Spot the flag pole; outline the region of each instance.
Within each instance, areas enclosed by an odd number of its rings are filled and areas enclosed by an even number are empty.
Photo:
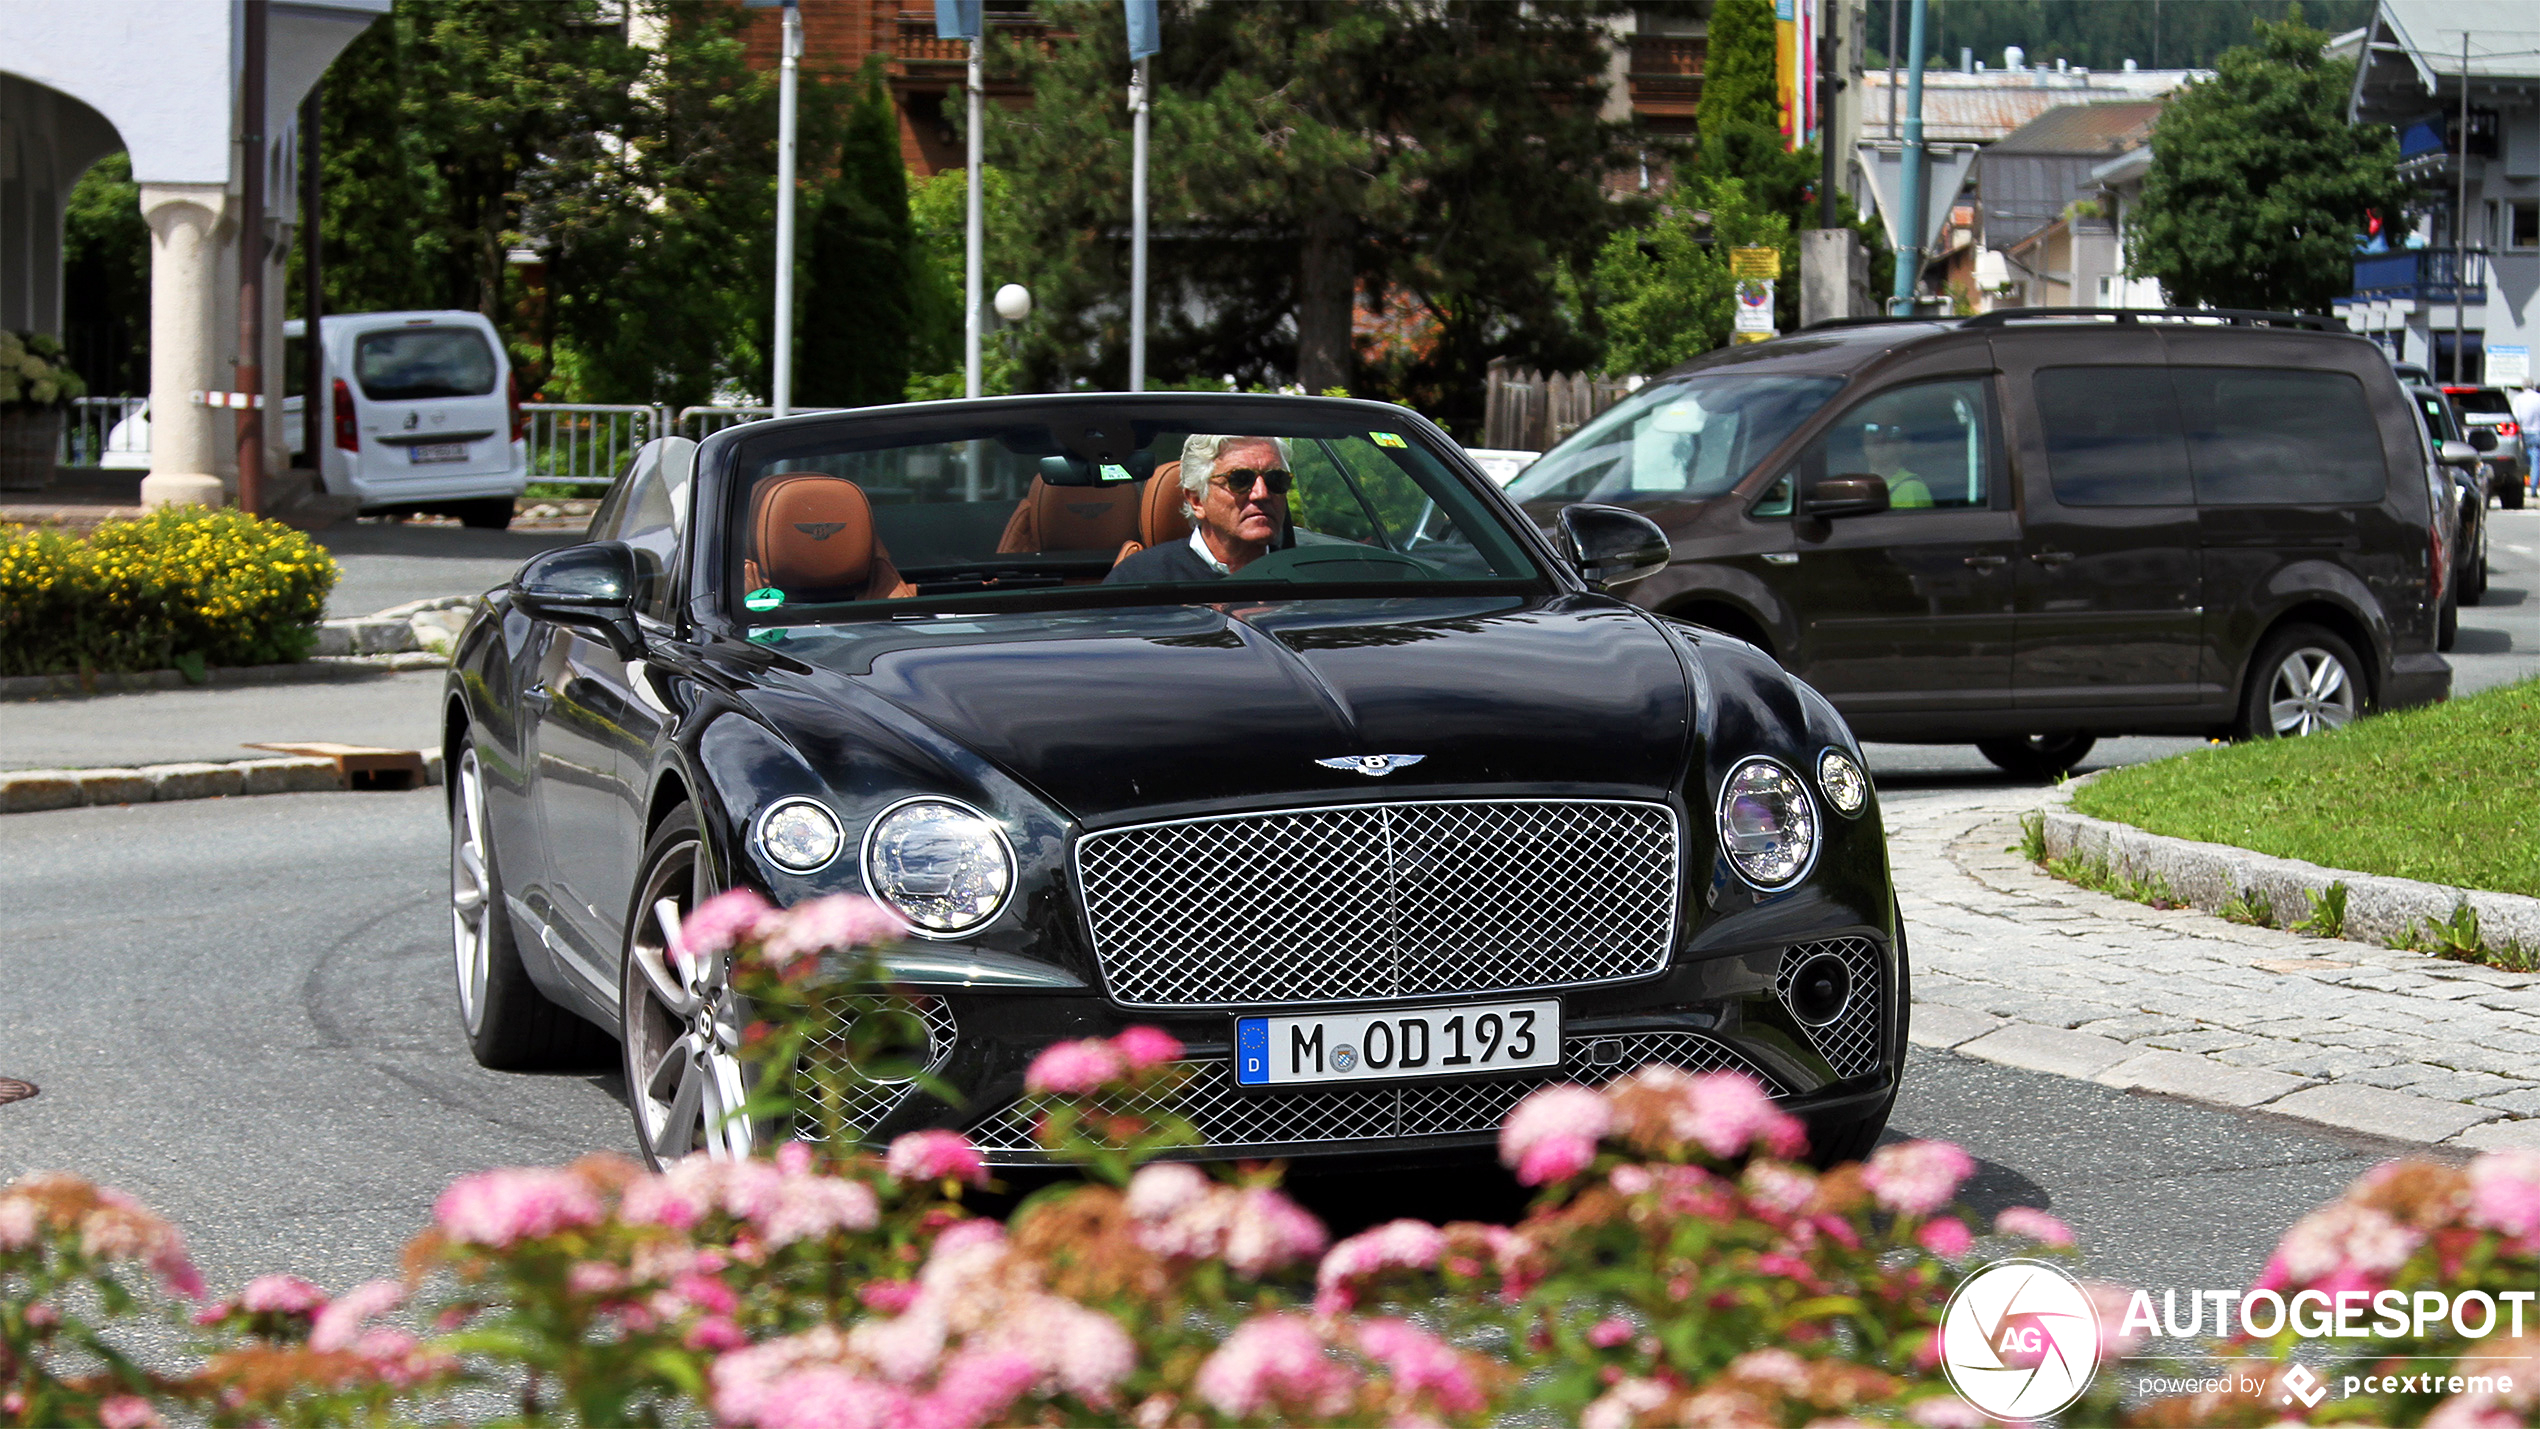
[[[983,100],[982,35],[975,30],[969,37],[966,83],[968,121],[965,298],[965,396],[976,399],[982,395],[981,357],[983,264],[982,123]]]
[[[1148,267],[1148,180],[1150,119],[1149,60],[1140,56],[1135,63],[1131,95],[1133,122],[1132,244],[1129,366],[1128,391],[1144,392],[1146,376],[1146,334]]]
[[[791,414],[793,356],[798,63],[802,48],[801,15],[796,0],[785,0],[782,9],[782,45],[780,75],[776,235],[771,404],[775,418]]]

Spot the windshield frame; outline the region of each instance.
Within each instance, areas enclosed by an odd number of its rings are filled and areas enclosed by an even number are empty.
[[[708,436],[697,453],[682,607],[690,627],[740,637],[752,630],[799,624],[1125,605],[1293,602],[1301,600],[1535,595],[1588,589],[1545,532],[1490,482],[1453,439],[1424,417],[1401,407],[1359,399],[1205,393],[1084,393],[918,403],[739,424]],[[1035,587],[984,594],[974,591],[818,606],[818,621],[758,618],[741,607],[735,543],[747,524],[740,507],[761,465],[791,454],[845,443],[867,448],[939,438],[946,428],[1060,420],[1069,415],[1128,417],[1170,430],[1241,428],[1255,405],[1263,426],[1320,423],[1391,431],[1422,449],[1535,569],[1533,577],[1441,582],[1428,591],[1409,583],[1245,581],[1237,577],[1202,585],[1105,584]]]

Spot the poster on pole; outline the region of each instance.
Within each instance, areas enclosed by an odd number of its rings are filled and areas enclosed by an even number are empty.
[[[1760,342],[1776,336],[1775,315],[1776,282],[1771,279],[1740,279],[1736,286],[1736,302],[1731,343]]]
[[[2529,345],[2506,345],[2498,344],[2485,347],[2485,385],[2504,387],[2525,387],[2530,385],[2531,369]]]

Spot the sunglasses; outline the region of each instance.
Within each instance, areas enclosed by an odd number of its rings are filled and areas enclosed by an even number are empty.
[[[1236,468],[1209,477],[1212,483],[1224,486],[1231,496],[1240,497],[1250,496],[1257,483],[1266,484],[1272,496],[1285,496],[1290,490],[1294,475],[1286,469],[1255,470],[1244,468]]]

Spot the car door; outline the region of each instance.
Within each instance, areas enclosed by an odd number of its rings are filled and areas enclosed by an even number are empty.
[[[362,482],[383,497],[393,496],[400,487],[432,488],[455,478],[496,476],[512,469],[507,365],[490,329],[468,315],[438,314],[342,331],[360,449],[350,455]]]
[[[2092,332],[2085,343],[2062,333],[1996,345],[2009,387],[2024,394],[2016,444],[2022,470],[2023,524],[2016,574],[2018,616],[2012,683],[2018,708],[2054,712],[2193,703],[2198,697],[2204,638],[2198,516],[2165,352],[2157,333],[2114,327]]]
[[[2017,520],[2001,478],[1991,378],[1968,375],[1903,384],[1869,396],[1843,413],[1803,451],[1791,475],[1802,498],[1788,551],[1767,557],[1759,570],[1800,624],[1799,647],[1791,666],[1849,716],[2000,709],[2009,703],[2013,626],[2011,561],[2017,545]],[[1805,515],[1805,494],[1828,477],[1875,474],[1888,482],[1892,506],[1887,512],[1822,520]]]
[[[566,945],[556,950],[609,998],[614,998],[622,923],[642,849],[644,805],[653,750],[668,716],[641,660],[622,657],[600,632],[553,625],[544,628],[526,701],[535,712],[536,794],[553,928]],[[674,503],[685,496],[684,471],[666,468],[659,455],[666,442],[645,447],[626,478],[605,529],[595,522],[594,536],[623,542],[635,551],[641,580],[637,611],[649,637],[666,634],[679,529]]]

